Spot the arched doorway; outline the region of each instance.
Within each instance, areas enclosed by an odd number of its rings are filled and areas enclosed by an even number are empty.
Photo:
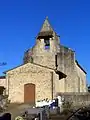
[[[25,84],[24,87],[24,103],[36,104],[35,103],[35,84],[29,83],[27,84]]]

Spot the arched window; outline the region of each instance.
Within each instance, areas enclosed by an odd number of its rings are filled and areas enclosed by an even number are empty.
[[[45,49],[50,49],[50,40],[48,39],[44,39],[45,47]]]

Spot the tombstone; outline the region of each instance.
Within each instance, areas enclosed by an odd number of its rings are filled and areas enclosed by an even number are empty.
[[[58,98],[56,98],[55,101],[55,107],[58,107]]]
[[[0,120],[11,120],[11,114],[10,113],[7,113],[3,114],[0,118]]]

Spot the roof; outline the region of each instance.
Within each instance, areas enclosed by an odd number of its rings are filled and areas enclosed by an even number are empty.
[[[38,64],[34,63],[30,63],[41,67],[43,67],[49,69],[50,69],[56,72],[56,74],[60,75],[59,76],[59,79],[65,78],[67,76],[65,74],[60,71],[57,70],[49,67]],[[19,67],[25,65],[25,64],[22,64],[18,66],[8,70],[4,72],[5,75],[7,72]],[[29,63],[25,63],[27,64]]]
[[[41,32],[49,31],[53,31],[53,29],[50,23],[49,22],[48,18],[47,16],[44,22],[40,31]]]
[[[19,65],[10,69],[3,72],[5,74],[10,71],[22,66],[26,64],[22,64],[20,65]]]
[[[47,16],[42,26],[40,31],[37,36],[37,38],[39,38],[47,36],[52,36],[54,31],[50,23],[49,22],[48,18]]]
[[[85,70],[84,70],[78,62],[79,61],[75,60],[76,63],[81,70],[86,74],[87,74]]]
[[[51,38],[53,35],[53,31],[44,31],[46,32],[41,32],[39,33],[37,38],[41,38],[50,36]]]
[[[0,76],[0,79],[5,79],[7,77],[5,76]]]

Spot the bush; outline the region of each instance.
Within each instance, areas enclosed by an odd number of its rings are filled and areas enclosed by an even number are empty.
[[[68,109],[64,109],[62,113],[62,114],[66,115],[70,112],[69,111]]]
[[[69,112],[70,114],[70,111],[72,107],[72,102],[66,101],[64,101],[62,105],[62,114],[67,115]]]
[[[65,110],[70,110],[72,107],[73,102],[65,101],[64,102],[62,105],[62,108]]]

